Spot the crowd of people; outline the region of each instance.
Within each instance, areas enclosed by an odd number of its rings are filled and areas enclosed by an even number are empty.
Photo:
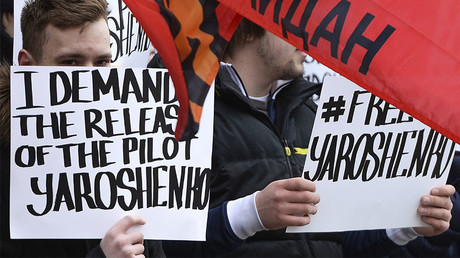
[[[11,239],[9,229],[9,183],[10,173],[9,96],[10,90],[9,69],[12,62],[12,31],[10,23],[14,2],[2,0],[1,9],[2,64],[0,68],[0,131],[1,243],[0,257],[202,257],[230,256],[243,257],[283,257],[300,256],[304,257],[381,256],[460,256],[460,152],[456,153],[447,185],[433,188],[430,194],[422,196],[417,211],[428,226],[424,227],[325,233],[285,233],[286,227],[309,225],[311,215],[317,212],[316,204],[320,201],[314,182],[301,178],[306,152],[298,151],[307,149],[317,107],[311,98],[322,86],[306,81],[303,77],[305,54],[280,38],[244,18],[226,49],[215,84],[214,128],[209,207],[206,242],[145,240],[140,231],[128,231],[133,226],[148,223],[149,218],[132,215],[125,216],[108,231],[102,240],[68,239],[43,239],[37,240]],[[16,58],[19,65],[58,66],[111,66],[110,34],[107,23],[108,7],[106,0],[31,0],[26,3],[21,15],[21,29],[23,37],[23,47]],[[161,59],[157,54],[148,67],[162,67]],[[289,80],[284,85],[278,85],[278,80]]]

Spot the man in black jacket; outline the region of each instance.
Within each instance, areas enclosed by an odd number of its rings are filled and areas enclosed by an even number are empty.
[[[243,20],[228,46],[215,83],[215,107],[210,204],[210,208],[225,206],[229,226],[236,237],[245,242],[223,255],[244,257],[341,256],[342,252],[340,234],[285,234],[285,227],[305,225],[310,223],[309,215],[316,213],[319,196],[315,191],[315,184],[301,176],[315,115],[315,107],[310,98],[318,90],[320,86],[305,81],[302,77],[305,54],[278,37],[247,21]],[[452,186],[438,188],[440,193],[430,196],[434,202],[420,205],[429,212],[421,215],[430,218],[428,229],[416,229],[423,234],[438,234],[448,228],[452,204],[447,201],[454,191]],[[186,249],[186,244],[166,242],[164,248],[167,256],[186,256],[190,254],[190,249]],[[413,229],[399,230],[399,236],[408,241],[418,236]],[[375,235],[379,241],[396,246],[383,231]],[[209,238],[202,254],[207,255],[206,250],[214,247]],[[278,85],[278,80],[291,80],[288,84]]]

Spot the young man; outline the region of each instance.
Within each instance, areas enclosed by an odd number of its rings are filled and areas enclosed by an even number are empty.
[[[320,197],[315,192],[315,184],[301,177],[316,108],[310,98],[320,87],[302,79],[305,54],[288,43],[254,24],[243,20],[227,48],[215,85],[216,92],[210,204],[211,208],[222,207],[230,229],[225,237],[236,243],[235,239],[241,241],[236,248],[222,255],[243,257],[342,256],[341,234],[285,234],[285,227],[290,226],[306,225],[310,223],[309,214],[315,214]],[[434,189],[431,195],[423,197],[418,211],[430,226],[426,228],[389,230],[394,240],[389,239],[386,231],[363,231],[364,236],[373,237],[376,241],[362,246],[361,234],[357,236],[346,233],[342,236],[350,243],[352,252],[363,250],[371,246],[377,249],[381,247],[397,249],[399,247],[393,240],[402,245],[419,235],[436,235],[448,229],[452,204],[448,198],[455,192],[451,185]],[[206,255],[216,254],[215,239],[207,237],[207,244],[188,250],[189,243],[164,242],[164,248],[167,256]],[[277,80],[292,80],[290,83],[277,87]]]
[[[19,51],[18,61],[19,65],[58,66],[94,66],[105,67],[110,66],[111,55],[110,42],[110,35],[107,22],[108,8],[106,0],[33,0],[26,3],[22,11],[21,20],[21,28],[23,36],[23,49]],[[120,257],[143,256],[160,257],[164,256],[160,242],[150,240],[144,248],[143,234],[138,231],[127,233],[128,229],[134,225],[141,225],[147,222],[139,216],[127,216],[122,219],[110,229],[101,241],[71,240],[10,240],[9,234],[9,133],[2,134],[1,157],[1,205],[2,209],[1,220],[1,257],[17,256],[30,257],[34,256],[57,257],[73,257],[94,256]],[[0,83],[1,122],[2,130],[9,132],[9,79],[9,75],[7,71],[1,74]]]

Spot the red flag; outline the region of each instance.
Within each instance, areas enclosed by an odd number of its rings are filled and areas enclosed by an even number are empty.
[[[395,106],[411,115],[456,142],[460,144],[460,106],[458,101],[460,94],[460,51],[456,50],[460,42],[460,21],[457,17],[460,12],[460,0],[429,1],[409,0],[399,1],[365,0],[218,0],[223,4],[277,35],[284,38],[299,49],[303,49],[317,60]]]
[[[158,51],[165,65],[168,69],[175,86],[176,95],[180,105],[175,134],[176,139],[181,140],[191,139],[198,130],[203,104],[210,87],[219,69],[219,60],[226,44],[229,40],[240,21],[241,17],[215,0],[123,0],[141,25],[154,46]]]

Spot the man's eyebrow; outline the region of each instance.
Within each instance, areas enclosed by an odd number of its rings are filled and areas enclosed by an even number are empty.
[[[100,55],[99,54],[98,59],[107,59],[105,58],[111,59],[112,57],[112,53],[107,53],[105,54]]]
[[[73,58],[81,58],[85,57],[81,54],[75,53],[66,53],[58,56],[56,56],[56,59],[60,60],[64,59]]]
[[[70,58],[82,58],[86,57],[82,54],[76,53],[65,53],[67,54],[63,54],[56,57],[56,59],[61,59],[59,60]],[[111,58],[112,57],[112,53],[107,53],[97,56],[98,60],[99,59]]]

